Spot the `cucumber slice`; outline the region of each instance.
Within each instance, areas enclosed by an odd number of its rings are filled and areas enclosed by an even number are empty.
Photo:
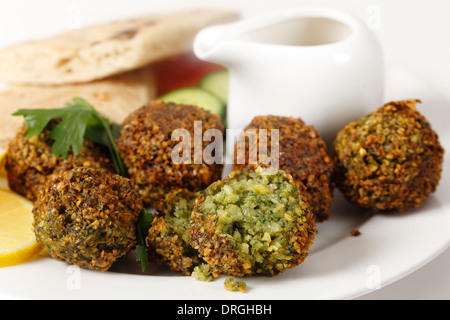
[[[208,92],[199,88],[183,88],[181,89],[177,89],[168,93],[167,93],[160,97],[160,100],[167,102],[171,102],[181,104],[193,105],[204,108],[212,113],[219,115],[225,121],[225,105],[219,98]]]
[[[229,76],[228,71],[218,71],[209,74],[203,77],[199,84],[200,88],[211,93],[216,96],[224,102],[227,105],[228,99]]]

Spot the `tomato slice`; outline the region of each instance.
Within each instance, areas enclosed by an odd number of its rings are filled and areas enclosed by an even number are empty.
[[[156,63],[154,69],[156,74],[156,78],[158,86],[158,96],[174,90],[176,89],[190,87],[197,87],[201,79],[208,74],[216,71],[227,70],[223,66],[203,61],[197,58],[192,52],[184,55],[172,58]]]

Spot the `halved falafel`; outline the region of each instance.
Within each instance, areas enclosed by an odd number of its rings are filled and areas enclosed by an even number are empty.
[[[223,163],[215,162],[208,164],[201,158],[194,158],[203,155],[203,150],[211,143],[207,136],[210,129],[218,129],[223,135],[223,126],[220,118],[206,110],[195,106],[167,103],[160,100],[155,100],[134,112],[124,121],[120,136],[117,140],[117,146],[132,181],[136,186],[143,198],[144,202],[147,206],[154,206],[158,200],[162,199],[166,193],[182,188],[195,192],[204,188],[213,182],[221,178]],[[172,134],[176,129],[186,130],[190,135],[191,140],[182,142],[187,143],[190,154],[188,161],[179,163],[172,160],[172,151],[181,141],[172,141]],[[197,131],[201,133],[202,141],[200,141],[200,155],[195,148],[195,135]]]
[[[129,252],[136,244],[136,228],[139,218],[139,214],[143,207],[142,200],[128,179],[105,170],[80,167],[56,175],[42,186],[33,210],[34,221],[33,226],[37,241],[42,244],[52,258],[87,269],[103,271],[107,271],[116,260]]]
[[[329,211],[333,196],[333,186],[332,182],[333,162],[327,151],[327,146],[316,129],[312,126],[308,125],[300,118],[277,116],[256,116],[244,130],[243,135],[254,129],[257,137],[255,143],[245,142],[245,150],[239,150],[239,143],[235,147],[235,153],[236,157],[234,170],[255,170],[258,166],[267,167],[272,165],[261,157],[258,148],[267,147],[269,153],[273,145],[279,152],[279,169],[291,174],[299,189],[309,204],[318,222],[323,222],[329,219]],[[255,151],[258,155],[257,163],[253,163],[249,157]],[[263,130],[267,130],[267,140],[262,140],[260,134]],[[272,135],[272,129],[278,130],[278,142]]]
[[[52,149],[53,141],[50,137],[51,131],[61,120],[52,120],[42,132],[38,135],[29,139],[26,138],[28,130],[25,124],[21,128],[13,140],[9,143],[6,156],[6,167],[9,186],[12,190],[25,197],[31,201],[35,201],[39,193],[40,186],[52,178],[53,176],[80,166],[100,169],[102,168],[114,172],[115,168],[108,151],[105,147],[86,139],[80,152],[77,156],[70,151],[66,159],[52,155]]]
[[[431,193],[435,191],[441,176],[444,150],[440,144],[438,136],[424,116],[416,110],[416,104],[420,100],[407,100],[387,103],[370,114],[350,123],[339,132],[334,143],[334,159],[336,170],[334,180],[337,186],[350,201],[359,205],[366,209],[380,211],[403,211],[409,208],[418,208]]]
[[[292,176],[281,170],[265,169],[259,168],[252,172],[234,171],[226,178],[211,185],[203,191],[196,201],[192,212],[189,232],[192,246],[199,251],[200,255],[208,264],[212,275],[217,277],[223,274],[238,276],[258,274],[273,276],[289,268],[293,268],[303,262],[307,256],[314,239],[316,231],[314,215],[298,190]]]
[[[199,194],[198,192],[194,193],[184,189],[172,192],[166,195],[165,199],[159,201],[155,207],[159,216],[155,217],[149,230],[147,239],[149,260],[168,267],[172,270],[180,272],[186,275],[191,275],[195,267],[205,263],[199,256],[199,252],[190,246],[189,229],[189,224],[194,203]]]

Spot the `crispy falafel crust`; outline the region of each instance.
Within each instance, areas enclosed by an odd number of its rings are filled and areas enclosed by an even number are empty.
[[[417,111],[415,105],[421,100],[406,100],[387,103],[367,116],[350,123],[339,132],[334,143],[334,153],[333,157],[336,167],[334,179],[337,186],[350,201],[359,205],[366,209],[378,211],[404,211],[410,208],[418,208],[430,194],[436,190],[441,174],[444,150],[440,144],[438,136],[424,116]]]
[[[199,194],[198,192],[191,192],[185,189],[180,189],[166,195],[164,199],[158,201],[155,207],[159,216],[155,217],[149,230],[147,240],[148,245],[147,249],[149,261],[168,266],[171,270],[180,272],[186,275],[190,276],[195,267],[204,262],[199,256],[199,252],[191,247],[189,237],[189,223],[195,200]]]
[[[127,168],[131,180],[135,184],[147,206],[154,206],[157,201],[163,198],[165,194],[179,188],[184,188],[193,192],[201,190],[213,182],[221,178],[223,164],[219,163],[207,164],[203,161],[199,165],[194,150],[194,122],[201,121],[202,131],[202,152],[210,144],[204,136],[207,129],[218,129],[223,133],[222,121],[218,116],[203,109],[195,106],[166,103],[160,100],[154,100],[133,113],[124,121],[120,136],[117,140],[117,146]],[[178,145],[181,141],[172,141],[172,132],[177,129],[187,129],[191,136],[191,164],[178,164],[172,161],[171,157],[173,148]]]
[[[256,145],[249,146],[249,142],[246,140],[245,151],[245,158],[239,157],[236,144],[235,149],[236,160],[234,167],[235,170],[255,170],[258,166],[265,167],[270,167],[271,163],[264,163],[264,159],[260,159],[258,154],[258,160],[256,164],[249,164],[249,154],[254,153],[254,148],[265,142],[260,140],[258,130],[267,129],[267,135],[268,149],[270,151],[272,142],[271,135],[271,129],[279,129],[279,169],[287,172],[292,175],[300,192],[305,196],[313,211],[317,222],[323,222],[329,219],[330,215],[329,209],[333,198],[333,191],[332,176],[334,168],[333,162],[327,151],[327,146],[320,136],[319,132],[312,126],[306,125],[302,119],[289,117],[277,116],[256,116],[244,130],[253,129],[257,130],[257,141]]]
[[[53,141],[50,137],[50,133],[52,129],[59,121],[54,119],[40,134],[28,140],[26,137],[28,130],[24,124],[15,137],[9,144],[6,156],[6,167],[9,186],[12,190],[22,195],[31,201],[35,201],[39,193],[40,186],[57,174],[61,173],[80,166],[106,169],[114,172],[115,168],[111,160],[107,149],[86,139],[79,154],[75,156],[70,150],[67,158],[57,157],[52,154],[52,147]]]
[[[37,241],[42,244],[52,258],[86,269],[104,271],[108,270],[116,260],[130,251],[136,244],[136,225],[139,219],[139,214],[143,207],[142,200],[127,178],[103,170],[79,167],[56,176],[42,187],[33,210],[34,222],[33,226]]]
[[[211,274],[215,277],[223,275],[245,276],[259,274],[270,276],[274,276],[290,268],[296,267],[304,261],[309,253],[309,249],[313,243],[316,232],[315,218],[307,203],[302,200],[292,176],[281,171],[277,171],[286,181],[293,186],[293,193],[288,198],[297,203],[299,212],[294,216],[290,216],[289,222],[294,222],[294,226],[279,232],[276,237],[284,238],[287,242],[286,247],[273,250],[270,246],[262,253],[265,257],[259,262],[249,254],[242,255],[242,251],[234,235],[223,231],[217,209],[212,212],[203,212],[202,205],[208,197],[212,198],[230,182],[243,176],[249,176],[253,174],[246,171],[233,171],[229,176],[222,180],[216,182],[200,193],[200,196],[196,199],[190,222],[190,231],[191,245],[200,252],[200,256],[209,264]],[[233,222],[231,233],[235,233],[238,229],[239,222]],[[277,253],[272,256],[272,252],[277,252],[279,249],[286,250],[285,255],[281,256]],[[252,251],[251,244],[244,242],[245,246],[250,246],[249,250]],[[238,237],[246,238],[246,234],[242,234]],[[281,220],[286,221],[286,215]],[[243,213],[244,217],[249,213]]]

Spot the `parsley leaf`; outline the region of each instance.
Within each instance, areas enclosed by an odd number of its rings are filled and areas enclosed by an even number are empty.
[[[142,271],[144,272],[146,269],[147,257],[147,253],[145,240],[152,223],[153,219],[153,215],[143,208],[140,214],[140,220],[137,226],[137,240],[138,242],[136,250],[136,260],[141,262]]]
[[[76,112],[71,112],[71,115],[65,114],[61,117],[62,121],[52,129],[49,137],[55,141],[52,147],[52,153],[67,159],[69,148],[71,148],[74,154],[79,154],[83,146],[84,136],[86,129],[86,123],[91,116],[91,111],[79,108]]]
[[[118,174],[127,177],[128,175],[122,160],[115,144],[115,139],[114,132],[118,132],[107,118],[103,117],[90,103],[81,98],[74,98],[72,102],[59,109],[21,109],[12,115],[17,116],[24,116],[28,131],[26,139],[39,135],[45,128],[52,119],[59,119],[62,121],[54,127],[50,134],[50,138],[55,141],[52,146],[52,154],[58,157],[67,158],[70,149],[76,156],[80,152],[85,138],[107,147]]]

